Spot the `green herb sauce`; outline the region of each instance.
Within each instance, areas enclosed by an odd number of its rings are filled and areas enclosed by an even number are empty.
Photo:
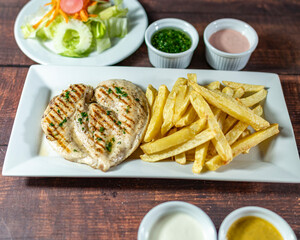
[[[178,53],[183,52],[187,50],[191,47],[192,44],[191,39],[187,34],[179,30],[166,28],[161,30],[157,32],[152,36],[151,43],[155,48],[161,51],[168,53]]]

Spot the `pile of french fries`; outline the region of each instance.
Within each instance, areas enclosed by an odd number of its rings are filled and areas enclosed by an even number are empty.
[[[264,86],[225,81],[221,83],[217,81],[205,86],[197,85],[197,75],[192,73],[187,75],[187,78],[178,78],[170,92],[165,85],[161,85],[157,90],[151,85],[148,86],[146,94],[151,110],[151,118],[144,137],[144,143],[140,146],[144,153],[140,156],[143,161],[152,162],[156,162],[162,160],[174,160],[180,164],[185,164],[190,161],[193,161],[192,171],[197,174],[205,170],[215,171],[220,167],[230,163],[232,159],[242,153],[248,153],[250,149],[268,138],[279,133],[278,124],[271,124],[261,117],[263,113],[263,109],[261,104],[268,94]]]

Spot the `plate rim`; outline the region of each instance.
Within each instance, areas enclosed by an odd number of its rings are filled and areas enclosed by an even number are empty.
[[[34,7],[38,7],[38,5],[42,7],[40,0],[31,0],[24,5],[19,12],[15,20],[14,27],[14,38],[19,48],[22,52],[26,56],[37,63],[45,65],[52,65],[61,64],[65,66],[83,65],[84,66],[108,66],[116,64],[122,61],[130,56],[143,44],[144,40],[144,33],[148,25],[148,17],[146,12],[144,8],[141,3],[137,0],[123,0],[125,5],[128,3],[137,5],[139,9],[143,14],[140,19],[144,19],[139,24],[143,31],[139,38],[135,38],[137,41],[135,45],[127,50],[126,54],[124,54],[120,57],[118,57],[111,59],[106,63],[101,64],[93,63],[89,63],[91,56],[80,58],[63,57],[58,54],[53,54],[53,56],[57,57],[61,60],[59,62],[55,62],[51,61],[49,62],[42,59],[34,54],[31,53],[26,46],[28,44],[25,40],[39,41],[35,39],[25,39],[18,35],[22,34],[20,29],[22,25],[22,21],[26,17],[25,13],[29,8]],[[95,63],[97,58],[101,57],[101,53],[92,57]],[[47,53],[52,54],[47,49],[42,47]],[[126,35],[124,38],[120,38],[119,41],[126,40]],[[107,50],[111,50],[118,45],[116,45]],[[69,63],[64,63],[64,58]],[[129,30],[128,35],[131,34]],[[34,12],[31,13],[34,14]]]
[[[17,122],[19,117],[20,107],[21,103],[23,102],[24,94],[30,86],[31,76],[34,72],[38,72],[44,69],[50,68],[51,69],[62,69],[67,68],[71,69],[75,67],[80,69],[77,71],[84,69],[95,69],[99,70],[99,67],[87,66],[80,66],[82,67],[74,66],[52,66],[32,65],[27,74],[23,90],[21,96],[15,119],[12,130],[11,135],[7,149],[3,167],[2,172],[2,176],[16,176],[39,177],[88,177],[111,178],[150,178],[171,179],[175,178],[171,176],[160,176],[156,175],[143,177],[138,174],[133,175],[129,176],[124,175],[109,174],[105,173],[104,175],[98,174],[96,172],[92,174],[84,174],[80,175],[74,174],[65,175],[57,174],[53,175],[53,174],[48,175],[42,174],[41,175],[28,173],[24,172],[21,175],[19,171],[14,171],[14,168],[8,168],[7,165],[9,161],[10,153],[12,150],[11,141],[13,140],[13,136]],[[176,71],[189,72],[198,71],[213,73],[214,72],[222,73],[222,72],[238,74],[267,74],[271,77],[272,75],[272,81],[277,81],[278,86],[280,86],[280,89],[278,89],[282,94],[285,107],[284,111],[286,111],[289,122],[287,123],[291,128],[291,136],[293,144],[294,149],[298,155],[296,141],[292,125],[286,104],[284,97],[280,80],[278,75],[273,73],[252,72],[224,71],[209,70],[195,69],[177,69]],[[246,178],[242,179],[222,179],[222,177],[218,179],[204,177],[195,177],[191,171],[189,176],[183,175],[175,179],[179,179],[203,180],[224,181],[254,182],[275,182],[296,183],[300,183],[300,177],[294,175],[287,179],[274,180],[274,179],[269,180],[263,179],[265,180],[257,179],[255,180]],[[107,66],[102,68],[112,70],[118,70],[125,71],[130,68],[132,72],[137,69],[141,70],[154,71],[164,71],[162,72],[174,71],[173,69],[161,69],[146,67],[125,67]],[[100,171],[99,169],[94,171]],[[87,165],[86,167],[90,169]],[[298,158],[299,161],[299,155]]]

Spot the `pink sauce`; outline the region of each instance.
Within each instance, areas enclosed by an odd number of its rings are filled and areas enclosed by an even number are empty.
[[[210,44],[219,50],[224,52],[231,53],[241,53],[247,51],[250,47],[250,45],[248,39],[239,32],[231,29],[225,29],[217,32],[211,35],[209,39]]]

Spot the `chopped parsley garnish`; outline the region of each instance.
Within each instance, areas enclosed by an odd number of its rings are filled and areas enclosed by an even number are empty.
[[[82,123],[82,118],[78,118],[79,123],[82,124],[83,122]]]
[[[116,144],[121,144],[121,141],[120,141]]]
[[[106,112],[108,116],[109,115],[111,114],[111,111],[108,111]]]
[[[130,106],[128,105],[126,109],[126,113],[129,113]]]
[[[97,140],[99,141],[103,141],[103,139],[98,137]]]
[[[122,89],[124,88],[119,89],[121,88],[117,87],[115,87],[116,91],[117,94],[121,94],[118,96],[120,99],[121,96],[126,97],[129,95],[125,92],[121,90]]]
[[[54,125],[51,121],[50,126],[54,126]]]
[[[111,152],[112,148],[112,142],[106,142],[105,147],[108,152]]]
[[[87,113],[86,112],[82,112],[81,115],[83,118],[86,117],[87,117]]]
[[[60,123],[59,124],[60,128],[66,121],[67,123],[67,119],[65,117],[64,120]]]
[[[84,130],[84,127],[82,127],[82,130]]]
[[[112,91],[110,87],[107,91],[109,95],[111,92],[112,94]]]
[[[58,108],[57,112],[60,113],[60,110]]]
[[[118,121],[117,124],[120,125],[121,125],[121,121]]]
[[[65,98],[68,102],[69,101],[69,97],[70,91],[66,91]]]
[[[75,149],[72,151],[77,152],[79,152]]]
[[[121,89],[119,87],[115,87],[117,95],[118,94],[122,94],[123,93]]]
[[[123,134],[127,134],[126,133],[125,129],[122,129]]]
[[[138,103],[140,100],[139,98],[135,98],[135,99]]]
[[[112,141],[115,142],[115,138],[112,138]]]
[[[100,127],[99,131],[102,133],[103,131],[104,133],[105,128],[104,127]]]

